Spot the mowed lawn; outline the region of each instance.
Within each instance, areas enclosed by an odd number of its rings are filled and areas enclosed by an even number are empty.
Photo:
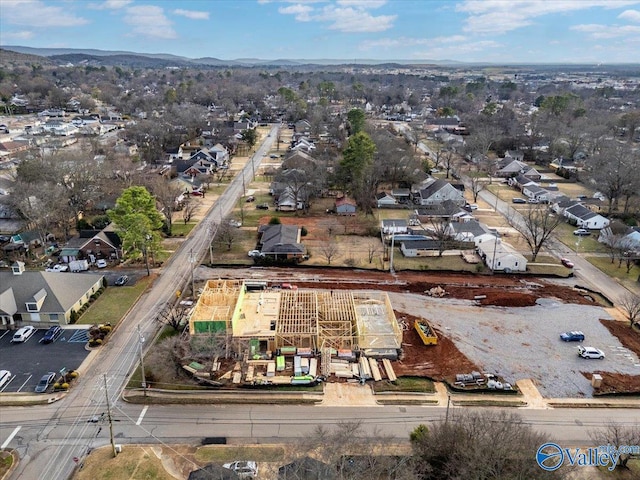
[[[77,323],[93,325],[93,324],[110,323],[115,326],[130,308],[147,288],[154,278],[154,275],[147,277],[143,277],[133,285],[120,287],[114,286],[107,287],[104,292],[79,319]]]

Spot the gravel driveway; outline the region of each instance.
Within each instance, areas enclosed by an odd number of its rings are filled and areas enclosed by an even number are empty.
[[[530,378],[534,380],[543,396],[549,398],[572,397],[592,397],[591,383],[580,372],[604,371],[640,375],[640,361],[635,354],[624,348],[618,340],[600,323],[599,319],[612,319],[602,307],[567,304],[551,299],[540,299],[537,306],[516,308],[498,307],[478,307],[471,301],[448,299],[437,299],[414,294],[389,293],[392,305],[397,310],[425,317],[452,340],[463,353],[486,372],[500,375],[513,384],[520,379]],[[598,348],[604,351],[606,356],[605,360],[588,360],[577,357],[577,342],[564,342],[559,339],[559,333],[570,330],[582,330],[585,335],[584,345]]]

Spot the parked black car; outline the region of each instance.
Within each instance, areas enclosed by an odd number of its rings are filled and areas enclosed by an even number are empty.
[[[62,332],[62,330],[60,326],[51,326],[47,331],[44,336],[40,341],[40,343],[49,344],[47,343],[52,343]]]

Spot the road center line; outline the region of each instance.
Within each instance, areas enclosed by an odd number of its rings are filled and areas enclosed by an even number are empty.
[[[4,450],[13,439],[17,433],[18,433],[21,428],[21,426],[17,426],[9,436],[4,443],[0,446],[0,450]]]
[[[136,423],[136,424],[138,427],[141,423],[145,414],[146,414],[148,407],[149,406],[145,406],[142,410],[140,415]]]

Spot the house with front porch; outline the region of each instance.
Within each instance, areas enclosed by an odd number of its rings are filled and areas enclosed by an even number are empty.
[[[77,237],[71,238],[61,249],[59,259],[64,263],[69,263],[76,260],[86,259],[93,263],[98,259],[104,259],[109,261],[113,261],[122,258],[121,241],[112,224],[101,230],[81,230]]]

